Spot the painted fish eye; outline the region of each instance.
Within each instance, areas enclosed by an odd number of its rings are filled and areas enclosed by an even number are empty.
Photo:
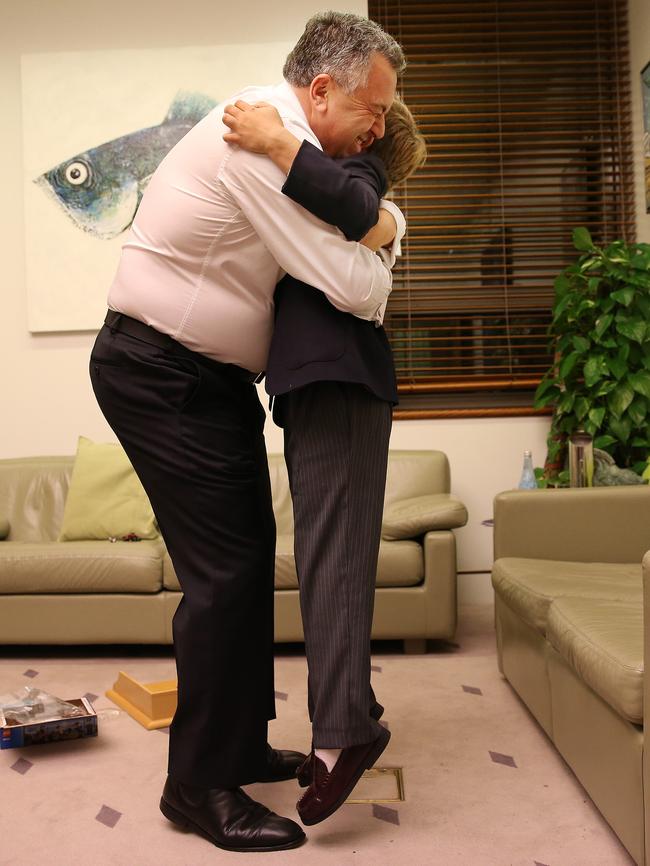
[[[65,170],[65,177],[68,183],[74,186],[79,186],[87,182],[90,176],[89,166],[84,162],[77,160],[68,165]]]

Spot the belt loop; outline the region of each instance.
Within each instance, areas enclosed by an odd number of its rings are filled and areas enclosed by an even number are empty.
[[[118,323],[122,316],[122,314],[115,311],[110,311],[107,315],[107,324],[113,336],[118,329]],[[111,319],[109,324],[108,319]]]

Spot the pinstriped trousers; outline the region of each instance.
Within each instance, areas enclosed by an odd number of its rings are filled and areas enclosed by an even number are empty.
[[[376,701],[370,683],[371,666],[370,641],[392,412],[391,404],[378,398],[361,385],[338,382],[315,382],[282,396],[285,431],[285,454],[294,509],[294,547],[308,666],[308,698],[314,748],[340,748],[372,741],[382,729],[369,712]]]

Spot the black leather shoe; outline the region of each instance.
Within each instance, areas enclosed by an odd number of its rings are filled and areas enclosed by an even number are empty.
[[[267,764],[261,776],[256,780],[259,782],[272,782],[289,780],[295,778],[299,767],[307,760],[307,756],[303,753],[295,751],[285,750],[276,750],[267,745]]]
[[[292,820],[277,815],[261,804],[253,800],[239,788],[231,789],[201,789],[183,785],[168,776],[160,802],[160,809],[168,820],[207,839],[219,848],[231,851],[269,852],[297,847],[305,841],[306,837],[301,827]]]

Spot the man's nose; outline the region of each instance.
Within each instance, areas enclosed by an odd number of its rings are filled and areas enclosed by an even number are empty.
[[[375,139],[380,139],[384,137],[385,131],[385,118],[383,114],[378,118],[376,119],[372,126],[370,130],[374,136]]]

